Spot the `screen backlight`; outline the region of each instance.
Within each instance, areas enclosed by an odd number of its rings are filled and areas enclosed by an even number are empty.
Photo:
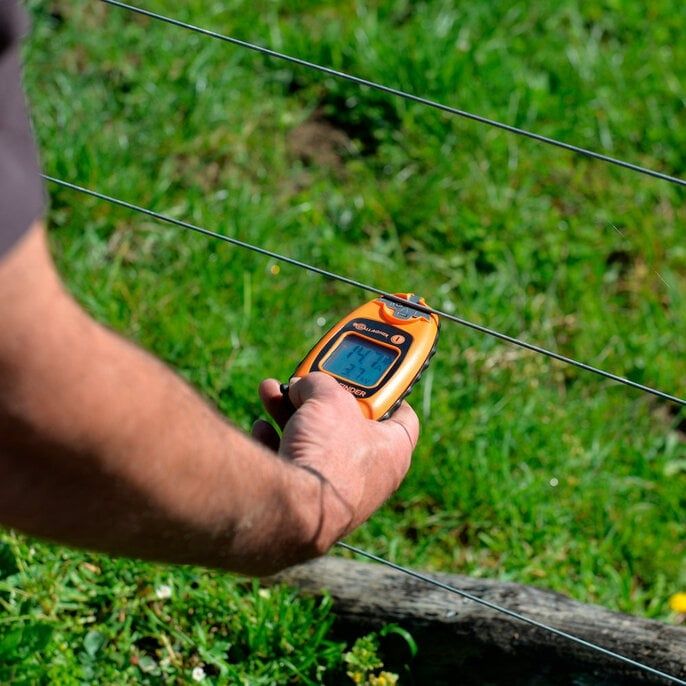
[[[323,363],[322,368],[359,386],[370,387],[375,387],[398,356],[398,352],[388,347],[377,344],[370,340],[350,333],[344,338]]]

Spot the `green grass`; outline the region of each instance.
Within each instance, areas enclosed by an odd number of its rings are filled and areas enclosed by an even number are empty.
[[[26,50],[26,80],[47,172],[395,291],[415,290],[440,308],[677,394],[686,394],[686,263],[684,190],[625,172],[90,2],[30,1],[35,26]],[[671,621],[666,599],[686,586],[686,446],[681,415],[649,397],[446,323],[435,363],[411,398],[424,429],[411,474],[397,495],[351,540],[404,564],[531,583],[612,608]],[[213,2],[156,0],[147,7],[514,124],[683,176],[686,165],[686,6],[667,1],[599,0],[550,3],[440,1],[383,3],[266,1]],[[186,683],[194,667],[206,665],[208,683],[315,683],[345,672],[344,646],[329,635],[330,606],[294,597],[286,588],[266,594],[227,575],[107,559],[26,540],[7,532],[0,567],[0,681],[79,683]],[[331,323],[367,297],[353,289],[142,217],[52,187],[51,239],[64,279],[92,315],[158,354],[245,429],[260,412],[255,386],[267,375],[285,379],[304,352]],[[302,144],[312,120],[326,122],[342,149],[323,157]],[[161,584],[174,589],[168,601],[154,596]]]

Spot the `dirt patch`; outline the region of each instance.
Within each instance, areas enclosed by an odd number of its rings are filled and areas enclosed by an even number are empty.
[[[636,260],[633,254],[626,250],[618,249],[611,251],[606,257],[605,262],[608,267],[614,267],[618,272],[620,277],[625,277],[634,265]]]
[[[681,443],[686,443],[686,417],[684,417],[680,406],[660,400],[656,400],[654,408],[655,414],[661,422],[668,425]]]
[[[287,137],[287,146],[290,154],[307,165],[330,167],[334,169],[342,169],[345,157],[355,151],[353,142],[344,131],[336,127],[324,118],[321,112],[315,111],[309,118],[290,131]]]

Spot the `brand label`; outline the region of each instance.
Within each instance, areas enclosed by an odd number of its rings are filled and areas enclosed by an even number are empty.
[[[360,331],[364,331],[368,333],[380,335],[388,339],[388,333],[384,331],[376,329],[372,329],[365,324],[361,322],[354,322],[352,325],[355,329]]]

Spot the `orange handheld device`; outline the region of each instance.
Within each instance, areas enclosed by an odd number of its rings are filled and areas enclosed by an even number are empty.
[[[315,371],[324,372],[335,378],[343,388],[356,397],[365,416],[370,419],[383,420],[391,416],[411,390],[427,367],[436,349],[440,326],[439,316],[413,308],[413,304],[426,305],[425,301],[412,293],[395,294],[405,302],[397,302],[385,297],[379,297],[357,308],[331,328],[299,364],[293,376],[300,377]],[[287,386],[282,386],[282,392],[287,393]]]

